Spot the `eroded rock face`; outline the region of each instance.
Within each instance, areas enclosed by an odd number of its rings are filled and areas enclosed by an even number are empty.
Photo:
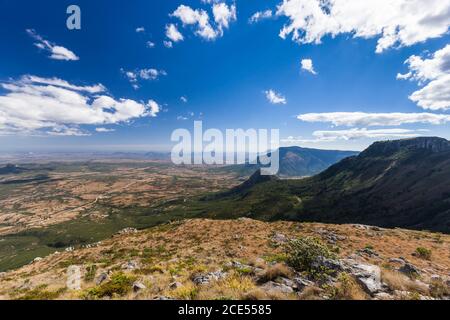
[[[197,274],[192,277],[192,280],[194,284],[199,285],[204,285],[208,284],[212,281],[217,281],[226,277],[227,273],[219,270],[219,271],[212,272],[204,274]]]
[[[261,286],[261,289],[265,291],[270,294],[282,293],[283,294],[289,294],[294,292],[294,289],[286,284],[273,282],[274,281],[270,281]]]
[[[373,296],[377,293],[384,291],[385,287],[381,281],[381,270],[378,266],[360,263],[354,260],[348,259],[343,261],[345,271],[352,275],[360,284],[365,291],[369,294]]]

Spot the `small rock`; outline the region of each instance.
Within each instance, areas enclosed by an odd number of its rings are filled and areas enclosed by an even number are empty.
[[[182,286],[183,285],[179,282],[174,282],[170,284],[169,283],[169,288],[173,290],[178,288]]]
[[[204,285],[208,284],[212,281],[217,281],[226,277],[227,273],[226,273],[222,271],[215,271],[217,272],[212,272],[205,274],[199,274],[195,275],[192,277],[192,281],[197,285]]]
[[[393,296],[389,294],[384,292],[379,292],[381,293],[376,293],[374,296],[375,300],[393,300]]]
[[[101,284],[108,279],[108,274],[105,272],[101,273],[97,278],[95,282],[97,286]]]
[[[272,281],[270,281],[260,287],[262,288],[261,289],[269,293],[278,293],[289,294],[294,292],[294,289],[284,284],[280,284]]]
[[[69,247],[64,250],[67,252],[72,252],[76,249],[73,247]]]
[[[153,299],[154,300],[174,300],[174,299],[169,297],[163,296],[158,296]]]
[[[40,261],[44,259],[40,257],[36,257],[33,261],[33,263],[39,262]]]
[[[137,281],[135,282],[134,282],[132,287],[134,292],[138,292],[147,288],[146,287],[142,282]]]
[[[414,277],[420,275],[420,271],[418,268],[411,264],[406,262],[403,266],[398,269],[398,271],[407,275],[410,277]]]
[[[135,261],[128,261],[128,262],[121,265],[121,268],[124,270],[130,270],[130,271],[134,270],[139,269],[139,264]]]
[[[393,258],[389,259],[390,264],[391,263],[398,264],[403,264],[406,262],[402,259],[398,258]]]
[[[278,244],[282,244],[288,242],[289,239],[283,234],[279,233],[276,233],[274,236],[273,234],[272,241]]]
[[[314,286],[314,282],[308,280],[302,277],[294,277],[293,280],[296,286],[297,291],[302,291],[307,287],[309,287]]]

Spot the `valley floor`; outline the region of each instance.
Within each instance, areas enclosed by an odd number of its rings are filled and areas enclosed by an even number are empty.
[[[0,299],[183,299],[412,299],[448,299],[450,290],[450,235],[395,229],[385,229],[360,225],[330,225],[314,223],[280,222],[268,223],[242,218],[235,220],[188,220],[167,224],[141,231],[126,229],[111,238],[86,248],[57,252],[14,271],[0,274]],[[316,260],[304,269],[299,268],[291,250],[286,250],[292,239],[301,239],[318,243],[318,248],[331,254],[327,257],[315,256],[316,252],[302,252],[301,258],[311,254]]]

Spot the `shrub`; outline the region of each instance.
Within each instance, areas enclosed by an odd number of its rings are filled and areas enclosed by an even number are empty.
[[[122,296],[126,294],[132,289],[132,285],[137,278],[134,276],[127,275],[121,272],[112,275],[110,281],[107,282],[101,285],[88,290],[84,295],[84,297],[89,299],[94,298],[114,297],[115,295]]]
[[[85,281],[87,282],[92,281],[95,277],[97,270],[97,266],[95,264],[91,264],[86,267],[86,272],[84,278]]]
[[[346,273],[341,273],[338,278],[338,282],[336,286],[332,287],[329,287],[327,291],[331,294],[332,299],[337,300],[363,300],[367,298],[362,288],[358,284],[353,277]]]
[[[450,296],[450,289],[443,281],[439,279],[440,280],[433,280],[430,286],[430,294],[432,297],[441,299],[447,296]]]
[[[300,238],[295,240],[291,240],[287,245],[286,250],[288,258],[287,259],[287,264],[298,272],[306,272],[315,278],[329,272],[329,271],[320,264],[321,259],[334,259],[336,258],[335,254],[330,251],[326,245],[316,238],[308,237],[304,238]]]
[[[432,253],[431,250],[423,247],[418,247],[415,252],[417,256],[423,259],[430,260],[431,258]]]

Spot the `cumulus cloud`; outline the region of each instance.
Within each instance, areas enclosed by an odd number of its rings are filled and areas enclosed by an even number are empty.
[[[236,12],[236,7],[234,4],[230,6],[229,6],[225,3],[217,3],[213,5],[213,13],[214,19],[218,26],[221,33],[223,29],[229,27],[230,22],[235,21],[236,21],[237,17]]]
[[[302,60],[301,61],[301,69],[315,75],[317,75],[317,73],[314,69],[313,63],[311,59],[304,59]]]
[[[413,93],[409,98],[423,108],[431,110],[445,110],[450,109],[450,45],[447,46],[431,55],[430,59],[424,59],[421,57],[414,55],[407,59],[404,63],[408,66],[409,72],[405,74],[398,74],[396,79],[417,81],[421,85],[425,85],[423,88]]]
[[[164,70],[158,70],[154,68],[150,68],[148,69],[137,69],[133,71],[127,71],[123,69],[121,69],[121,71],[129,81],[135,89],[139,89],[139,83],[138,85],[139,80],[156,80],[160,78],[162,76],[166,76],[167,72]]]
[[[56,60],[75,61],[80,60],[78,56],[70,50],[64,47],[55,44],[43,38],[43,37],[36,33],[36,31],[32,29],[26,29],[27,33],[36,41],[35,46],[42,50],[44,50],[50,53],[49,58]]]
[[[29,135],[46,133],[50,135],[80,135],[85,134],[78,127],[82,125],[101,125],[125,123],[138,118],[155,116],[159,111],[159,106],[152,100],[146,103],[123,98],[117,100],[106,93],[106,89],[103,85],[85,86],[78,86],[57,78],[43,78],[32,76],[25,76],[20,79],[2,83],[0,85],[4,92],[0,97],[0,126],[2,133]]]
[[[188,101],[187,97],[183,96],[181,96],[180,99],[183,103],[187,103]]]
[[[159,112],[160,112],[160,108],[159,104],[155,101],[153,100],[149,100],[147,105],[149,110],[148,111],[148,116],[152,117],[156,117]]]
[[[153,48],[157,45],[155,43],[151,41],[147,41],[146,45],[148,49],[149,48]]]
[[[278,93],[271,89],[264,92],[267,99],[271,104],[287,104],[287,99],[282,95]]]
[[[140,33],[145,32],[145,28],[143,27],[138,27],[138,29],[137,27],[135,31],[138,33]]]
[[[314,113],[302,114],[297,117],[299,120],[307,122],[315,122],[330,123],[336,126],[397,126],[405,124],[413,124],[418,123],[436,125],[442,125],[450,122],[450,115],[443,114],[423,113],[375,113],[353,112],[333,112],[331,113]]]
[[[171,40],[171,42],[176,42],[183,41],[184,39],[183,35],[178,31],[177,27],[173,24],[170,24],[166,26],[166,34],[167,38]]]
[[[191,7],[184,5],[180,5],[171,15],[172,17],[176,17],[182,22],[183,26],[191,26],[195,29],[194,33],[198,36],[206,40],[213,40],[223,35],[223,30],[229,28],[230,23],[237,19],[236,10],[236,6],[217,1],[203,2],[205,3],[212,4],[212,15],[216,25],[213,26],[208,12],[202,9],[192,9]]]
[[[250,17],[249,22],[252,23],[256,23],[262,20],[271,18],[273,15],[273,14],[272,10],[268,9],[270,10],[260,11],[259,11],[255,13]]]
[[[277,9],[277,15],[287,17],[289,21],[280,32],[280,37],[284,39],[291,35],[293,40],[299,43],[320,43],[323,37],[329,35],[333,37],[342,34],[349,33],[358,38],[368,38],[379,37],[376,52],[380,53],[392,47],[410,46],[424,41],[428,39],[440,37],[447,33],[450,23],[450,2],[439,0],[334,0],[283,0]]]

